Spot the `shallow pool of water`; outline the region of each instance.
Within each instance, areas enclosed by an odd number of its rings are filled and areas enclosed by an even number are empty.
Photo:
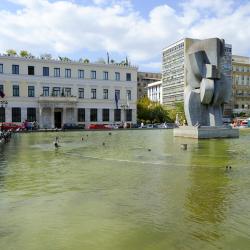
[[[200,249],[250,249],[250,243],[250,132],[242,132],[239,139],[211,140],[198,140],[173,138],[171,130],[134,130],[130,131],[113,131],[89,132],[71,132],[19,134],[14,136],[10,143],[0,147],[0,249],[36,250],[83,249],[125,250]],[[55,149],[53,143],[55,136],[59,136],[61,148]],[[186,151],[181,149],[182,142],[189,144]],[[225,170],[227,165],[233,166],[231,170]]]

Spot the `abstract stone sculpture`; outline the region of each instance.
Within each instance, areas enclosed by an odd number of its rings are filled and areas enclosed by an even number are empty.
[[[225,75],[223,71],[222,64],[224,53],[224,41],[217,38],[210,38],[212,39],[198,40],[194,40],[187,50],[185,55],[186,61],[186,74],[184,96],[185,115],[189,126],[222,126],[223,105],[228,102],[231,95],[231,81]]]

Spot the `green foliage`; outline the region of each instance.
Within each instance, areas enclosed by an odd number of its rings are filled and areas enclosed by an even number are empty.
[[[180,123],[182,124],[186,123],[186,119],[184,109],[184,102],[176,102],[173,108],[168,108],[168,113],[170,118],[172,122],[175,122],[177,114],[178,114],[178,118]]]
[[[21,57],[27,57],[31,54],[29,52],[25,50],[21,50],[19,54]]]
[[[82,62],[87,64],[90,63],[90,60],[86,58],[87,59],[82,60],[84,61]]]
[[[151,101],[147,96],[140,98],[137,103],[137,115],[139,122],[153,123],[157,123],[168,122],[170,121],[167,110],[160,104],[156,102]]]
[[[58,59],[59,57],[59,60],[66,62],[70,62],[72,60],[67,57],[60,57],[59,55]]]
[[[7,55],[12,56],[16,56],[17,54],[17,52],[13,49],[9,49],[6,51]]]

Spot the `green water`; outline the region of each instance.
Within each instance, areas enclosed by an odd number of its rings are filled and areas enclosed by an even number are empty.
[[[227,249],[237,250],[250,249],[250,132],[242,132],[240,139],[208,140],[174,139],[171,130],[135,130],[131,131],[113,131],[111,136],[106,132],[73,132],[20,134],[15,136],[10,143],[0,147],[0,250],[66,250],[71,249],[102,250],[115,250],[216,249]],[[53,142],[56,135],[60,137],[61,148],[54,149]],[[180,149],[180,143],[188,143],[187,152]],[[225,171],[225,165],[231,165],[233,170]]]

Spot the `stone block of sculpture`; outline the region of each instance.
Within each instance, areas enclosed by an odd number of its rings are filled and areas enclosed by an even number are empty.
[[[210,38],[212,39],[198,40],[193,40],[191,44],[185,53],[186,63],[186,71],[184,95],[185,113],[187,119],[188,125],[193,126],[197,124],[201,126],[222,126],[223,105],[228,102],[231,95],[231,81],[224,74],[221,61],[223,60],[224,52],[224,41],[217,38]]]

